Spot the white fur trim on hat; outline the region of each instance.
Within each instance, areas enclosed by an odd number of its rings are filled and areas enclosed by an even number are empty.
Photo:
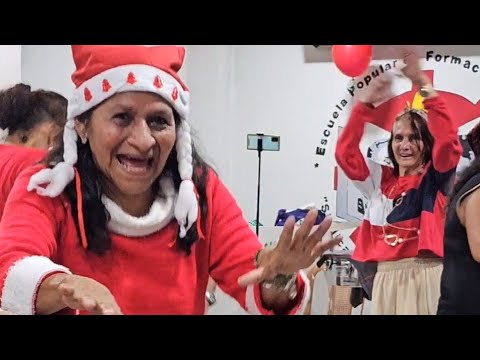
[[[146,65],[126,65],[108,70],[90,79],[75,90],[68,106],[68,119],[64,132],[64,160],[51,169],[44,169],[31,177],[28,187],[28,191],[36,190],[39,195],[53,197],[60,195],[68,184],[75,178],[74,167],[77,161],[77,134],[74,127],[74,119],[117,93],[132,91],[142,91],[158,94],[170,104],[178,113],[183,120],[177,130],[176,148],[179,171],[182,181],[175,206],[174,214],[180,226],[180,237],[183,238],[196,221],[198,217],[198,202],[195,187],[192,181],[193,168],[192,143],[190,132],[190,127],[187,121],[189,106],[189,94],[173,76],[157,68]]]
[[[126,65],[107,70],[93,77],[74,90],[73,95],[69,101],[68,108],[68,118],[73,119],[98,105],[115,94],[124,92],[135,91],[141,91],[155,93],[159,95],[168,102],[179,114],[184,119],[188,117],[189,101],[189,97],[188,93],[175,78],[166,72],[150,65]]]

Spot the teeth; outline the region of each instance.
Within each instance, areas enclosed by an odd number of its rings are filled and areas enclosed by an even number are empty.
[[[127,170],[127,171],[139,169],[147,169],[147,166],[132,166],[128,164],[123,164],[122,162],[122,164]]]
[[[118,162],[122,165],[126,172],[130,173],[132,175],[142,175],[147,174],[152,167],[153,163],[153,159],[149,158],[142,158],[132,157],[125,155],[118,155],[117,158]]]
[[[145,165],[144,166],[140,165],[133,165],[128,163],[124,163],[120,162],[120,163],[126,171],[127,172],[133,174],[138,174],[145,173],[149,170],[149,166]]]

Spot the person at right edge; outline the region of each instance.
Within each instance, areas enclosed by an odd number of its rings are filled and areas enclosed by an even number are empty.
[[[403,74],[419,87],[423,102],[424,110],[416,110],[409,107],[395,119],[388,145],[388,154],[393,166],[384,166],[365,159],[359,149],[366,122],[377,116],[374,104],[385,99],[385,95],[391,87],[391,82],[378,78],[369,86],[352,110],[351,116],[338,141],[336,149],[336,160],[341,169],[369,201],[369,205],[355,241],[355,248],[352,259],[363,264],[376,264],[376,271],[373,280],[371,313],[375,315],[436,315],[440,294],[440,279],[442,271],[443,243],[443,233],[445,221],[444,209],[449,191],[453,184],[462,150],[458,137],[458,128],[450,116],[444,100],[434,89],[430,80],[421,70],[418,55],[405,53]]]
[[[447,207],[444,246],[443,272],[441,279],[441,293],[437,315],[480,315],[480,224],[478,220],[480,215],[480,183],[479,132],[478,124],[469,134],[469,142],[474,152],[476,157],[473,161],[460,175],[449,198],[449,203]]]

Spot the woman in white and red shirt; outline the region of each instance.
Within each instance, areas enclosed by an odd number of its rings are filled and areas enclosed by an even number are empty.
[[[378,264],[377,271],[373,284],[372,308],[373,314],[435,314],[439,298],[442,263],[446,197],[451,187],[462,151],[458,138],[458,128],[451,118],[443,100],[433,88],[429,78],[422,73],[418,58],[413,54],[407,54],[403,74],[423,90],[425,112],[409,109],[397,117],[393,127],[388,147],[389,158],[393,166],[382,165],[363,157],[359,147],[364,131],[364,125],[376,117],[376,108],[370,104],[378,102],[391,84],[378,79],[354,107],[349,120],[338,141],[336,151],[336,160],[346,175],[369,200],[364,220],[354,239],[355,249],[352,258],[358,262]]]

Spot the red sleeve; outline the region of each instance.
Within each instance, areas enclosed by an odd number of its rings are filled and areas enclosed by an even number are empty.
[[[361,152],[360,147],[360,143],[364,133],[364,127],[366,122],[372,115],[375,110],[360,102],[353,107],[350,117],[337,142],[335,153],[336,160],[339,166],[350,180],[359,181],[365,181],[370,174],[369,169]]]
[[[21,172],[28,167],[40,161],[46,156],[47,152],[43,150],[29,148],[19,147],[12,145],[5,145],[0,150],[3,154],[0,158],[2,162],[2,166],[1,183],[2,185],[0,193],[0,220],[2,217],[4,208],[6,201],[16,179]]]
[[[263,247],[256,235],[249,226],[233,196],[212,171],[209,176],[209,186],[212,190],[209,195],[210,249],[210,275],[224,292],[236,299],[244,309],[253,314],[273,314],[262,306],[259,285],[251,286],[246,289],[238,286],[238,278],[243,275],[255,269],[254,259],[257,251]],[[301,274],[298,278],[298,302],[288,314],[302,314],[310,294],[309,284]]]
[[[3,217],[0,223],[0,270],[1,308],[19,314],[31,314],[35,312],[35,304],[34,300],[39,286],[45,277],[54,272],[69,272],[67,269],[54,263],[50,260],[55,257],[59,232],[65,213],[64,207],[60,198],[53,199],[39,196],[34,192],[27,192],[27,185],[31,175],[39,170],[42,166],[34,166],[27,169],[20,174],[13,187],[5,206]]]
[[[462,153],[462,148],[458,136],[458,127],[452,119],[445,103],[441,95],[435,97],[424,101],[425,110],[427,111],[428,121],[428,127],[435,141],[432,153],[432,161],[434,169],[440,173],[445,173],[456,168],[460,160]]]

